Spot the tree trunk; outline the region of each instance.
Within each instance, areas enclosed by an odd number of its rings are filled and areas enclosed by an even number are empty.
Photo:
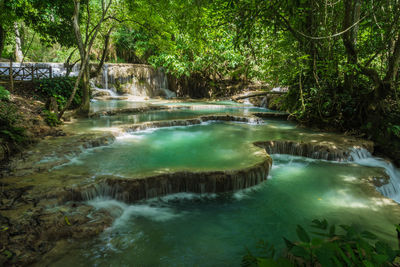
[[[347,56],[347,63],[353,65],[353,66],[357,65],[358,60],[357,49],[356,51],[357,36],[359,27],[357,25],[343,34],[343,42],[346,50]],[[360,0],[345,0],[344,5],[345,9],[344,13],[343,28],[347,29],[359,21],[360,18],[361,4]],[[354,85],[353,83],[355,78],[352,69],[349,73],[345,73],[345,80],[344,85],[345,89],[352,93]]]
[[[0,24],[0,58],[1,58],[4,47],[5,41],[6,32],[3,26],[3,25]]]
[[[388,90],[393,90],[395,89],[395,85],[396,77],[397,77],[400,65],[400,35],[399,33],[396,41],[394,45],[394,50],[392,55],[389,59],[389,64],[388,68],[384,81],[388,84],[390,89]]]
[[[90,68],[88,62],[85,68],[85,70],[83,74],[81,82],[82,96],[82,101],[78,111],[78,114],[82,116],[86,116],[89,114],[90,108],[90,82],[89,84],[90,76]]]
[[[109,48],[109,42],[111,33],[113,29],[114,28],[111,28],[105,37],[104,45],[101,59],[95,71],[91,72],[90,73],[90,78],[94,78],[98,76],[100,73],[106,60]]]
[[[17,22],[14,23],[15,39],[15,58],[16,62],[22,62],[23,58],[22,48],[20,34],[18,24]]]
[[[94,42],[99,32],[101,26],[112,3],[112,0],[109,0],[108,4],[105,4],[103,0],[102,1],[102,11],[101,18],[91,31],[89,31],[89,25],[91,24],[90,15],[87,19],[86,36],[85,42],[83,42],[82,37],[81,29],[79,25],[80,0],[74,0],[74,13],[72,18],[73,22],[72,24],[73,26],[76,42],[79,50],[81,63],[80,70],[79,74],[75,83],[73,91],[64,108],[59,114],[58,117],[61,118],[66,110],[68,109],[73,99],[78,88],[78,85],[81,84],[82,90],[82,100],[81,105],[77,112],[80,116],[86,116],[89,114],[90,106],[90,86],[89,82],[90,78],[89,57]]]

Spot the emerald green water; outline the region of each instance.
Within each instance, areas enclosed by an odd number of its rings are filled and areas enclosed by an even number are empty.
[[[183,109],[160,110],[136,114],[124,114],[113,116],[104,116],[94,119],[82,119],[66,125],[65,130],[76,133],[90,131],[107,131],[111,127],[117,127],[122,124],[131,124],[140,123],[148,121],[171,120],[193,118],[199,116],[213,114],[227,114],[240,116],[249,115],[253,112],[269,112],[267,109],[260,108],[238,104],[230,101],[200,102],[191,102],[187,103],[183,102],[165,102],[160,100],[151,102],[152,104],[163,105],[171,108],[175,106]],[[92,111],[101,111],[111,110],[117,108],[130,108],[143,107],[148,105],[142,102],[116,101],[99,101],[92,103]]]
[[[95,208],[109,210],[115,218],[114,225],[98,237],[82,242],[71,241],[57,257],[47,258],[40,264],[54,266],[238,266],[247,246],[254,251],[259,239],[267,240],[279,248],[283,247],[282,237],[295,238],[296,224],[309,225],[312,219],[325,218],[334,223],[357,225],[361,228],[372,231],[393,246],[397,244],[394,226],[400,220],[400,210],[397,204],[383,197],[365,180],[369,177],[381,177],[384,169],[349,163],[335,163],[285,155],[273,155],[274,164],[268,180],[255,188],[233,193],[200,195],[183,193],[145,201],[130,205],[110,199],[100,198],[89,201]],[[336,137],[298,128],[292,123],[267,119],[263,125],[253,125],[241,123],[210,123],[186,127],[174,127],[143,131],[119,137],[113,145],[89,150],[54,171],[75,174],[85,174],[89,177],[108,174],[128,178],[179,170],[213,170],[242,168],[260,160],[260,149],[252,146],[252,142],[279,139],[302,140],[330,140]],[[222,108],[213,109],[206,105],[197,109],[189,109],[151,112],[147,114],[106,117],[91,122],[85,121],[69,126],[84,131],[92,131],[97,128],[107,129],[122,118],[136,122],[192,117],[197,115],[221,112],[242,115],[252,108],[240,106],[232,109],[230,104]]]
[[[378,233],[381,238],[396,244],[393,224],[397,222],[399,212],[393,212],[391,205],[386,206],[374,199],[360,187],[362,177],[376,171],[364,167],[315,161],[286,156],[274,157],[274,166],[269,180],[254,189],[231,194],[201,196],[189,194],[179,194],[159,199],[147,201],[134,205],[128,205],[113,200],[99,199],[89,202],[95,206],[113,211],[117,219],[112,227],[97,238],[80,244],[72,243],[64,256],[50,263],[54,266],[221,266],[239,266],[241,257],[245,252],[245,246],[255,250],[256,243],[261,239],[267,240],[279,247],[283,247],[282,236],[294,238],[296,224],[309,225],[311,218],[327,218],[330,222],[355,224]]]

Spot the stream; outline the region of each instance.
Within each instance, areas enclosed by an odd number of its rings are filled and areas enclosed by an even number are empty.
[[[313,219],[326,219],[332,224],[354,224],[372,232],[393,246],[398,245],[394,226],[400,220],[400,206],[394,201],[400,201],[397,193],[399,171],[386,161],[373,157],[361,149],[355,160],[341,162],[320,160],[281,154],[272,154],[273,164],[267,180],[256,186],[234,192],[197,194],[184,192],[145,200],[130,204],[115,200],[106,195],[91,196],[86,202],[97,209],[106,209],[115,218],[112,226],[95,238],[83,241],[69,241],[50,256],[45,257],[40,265],[61,266],[238,266],[247,248],[255,252],[258,241],[265,240],[279,249],[284,247],[283,237],[296,240],[295,230],[297,223],[308,227]],[[173,106],[177,109],[156,110],[138,114],[126,114],[78,120],[64,126],[65,131],[77,133],[100,132],[113,132],[117,137],[111,145],[88,149],[52,169],[54,175],[75,174],[93,181],[105,175],[131,179],[179,171],[204,171],[227,170],[245,168],[261,158],[260,149],[252,144],[256,141],[277,140],[311,141],[316,140],[340,142],[342,136],[314,131],[298,127],[292,122],[274,119],[266,119],[260,124],[240,122],[220,122],[210,121],[195,125],[148,129],[131,132],[121,131],[120,125],[191,118],[212,114],[226,114],[238,116],[248,116],[255,112],[272,112],[268,110],[227,101],[179,102],[158,100],[150,103],[156,105]],[[147,106],[147,102],[117,101],[94,101],[91,108],[94,112],[119,108],[131,108]],[[390,183],[376,189],[371,182],[371,177],[382,181],[390,175]]]

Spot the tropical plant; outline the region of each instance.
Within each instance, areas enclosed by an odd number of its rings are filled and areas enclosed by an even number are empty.
[[[59,108],[64,108],[66,104],[68,99],[71,95],[74,85],[76,78],[74,77],[57,77],[50,79],[42,79],[37,81],[35,85],[35,92],[43,98],[48,99],[53,96],[56,100]],[[70,108],[74,109],[79,107],[81,103],[81,92],[82,91],[78,90],[73,99]]]
[[[21,144],[26,140],[25,129],[18,124],[21,122],[20,114],[19,116],[17,107],[10,103],[4,101],[0,101],[0,143],[11,143],[15,145]]]
[[[296,231],[299,241],[294,242],[284,238],[286,246],[286,251],[283,257],[277,257],[274,246],[264,242],[260,242],[259,247],[262,255],[256,256],[248,250],[242,261],[242,266],[364,266],[368,267],[377,266],[392,266],[400,263],[400,251],[392,248],[387,244],[378,240],[376,235],[368,231],[363,231],[358,227],[347,225],[339,225],[339,228],[334,224],[329,224],[326,219],[320,220],[314,219],[311,226],[314,230],[309,234],[302,226],[298,225]],[[396,226],[396,230],[400,230],[400,226]]]
[[[7,90],[2,86],[0,86],[0,101],[6,101],[10,100],[10,92]]]
[[[58,119],[57,114],[48,110],[43,110],[42,114],[44,115],[44,119],[47,124],[52,127],[58,126],[59,125],[63,123]]]

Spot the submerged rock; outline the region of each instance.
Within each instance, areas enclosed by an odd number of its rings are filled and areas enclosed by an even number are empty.
[[[28,150],[24,151],[19,157],[15,157],[8,162],[7,171],[3,170],[0,172],[0,176],[7,176],[11,174],[14,176],[22,176],[38,172],[47,171],[53,167],[60,165],[69,161],[69,157],[75,156],[83,152],[84,149],[87,149],[101,146],[108,145],[114,142],[115,136],[110,133],[104,133],[100,134],[87,134],[67,136],[57,137],[53,137],[43,140]]]
[[[279,119],[288,120],[290,114],[288,113],[279,113],[265,112],[261,112],[259,113],[253,113],[254,116],[261,118],[271,119],[271,118],[275,119]]]

